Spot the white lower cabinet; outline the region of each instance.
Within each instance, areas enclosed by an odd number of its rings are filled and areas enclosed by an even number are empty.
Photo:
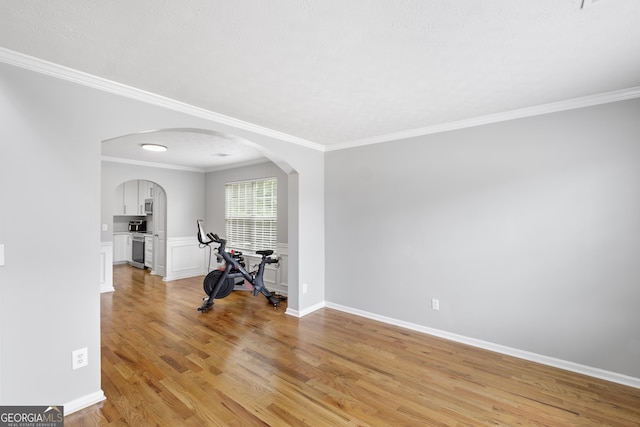
[[[115,234],[114,236],[113,255],[113,263],[122,263],[127,262],[131,260],[131,233]]]
[[[150,268],[148,269],[153,269],[153,236],[145,236],[145,246],[144,261],[145,267]]]

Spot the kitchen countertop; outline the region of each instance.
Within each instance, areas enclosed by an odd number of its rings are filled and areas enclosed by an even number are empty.
[[[152,232],[148,231],[143,232],[135,231],[117,231],[112,233],[115,235],[124,235],[137,233],[138,234],[152,235]]]

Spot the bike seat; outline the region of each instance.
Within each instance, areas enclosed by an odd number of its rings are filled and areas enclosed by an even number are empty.
[[[263,256],[269,256],[273,254],[275,252],[272,250],[260,250],[256,251],[256,254]]]

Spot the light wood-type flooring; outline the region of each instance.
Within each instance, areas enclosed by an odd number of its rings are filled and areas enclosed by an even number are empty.
[[[274,310],[262,296],[254,297],[248,292],[234,292],[227,299],[216,300],[213,310],[203,315],[195,309],[203,302],[202,277],[165,283],[148,272],[124,266],[114,267],[114,293],[101,294],[102,388],[108,400],[66,416],[65,426],[397,426],[640,426],[640,390],[482,350],[330,309],[321,309],[300,319],[284,314],[286,303]]]

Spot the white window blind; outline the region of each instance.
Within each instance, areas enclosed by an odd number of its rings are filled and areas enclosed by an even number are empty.
[[[229,183],[225,185],[225,229],[228,247],[248,251],[265,250],[270,249],[276,251],[277,243],[277,178],[271,178],[262,180]]]

